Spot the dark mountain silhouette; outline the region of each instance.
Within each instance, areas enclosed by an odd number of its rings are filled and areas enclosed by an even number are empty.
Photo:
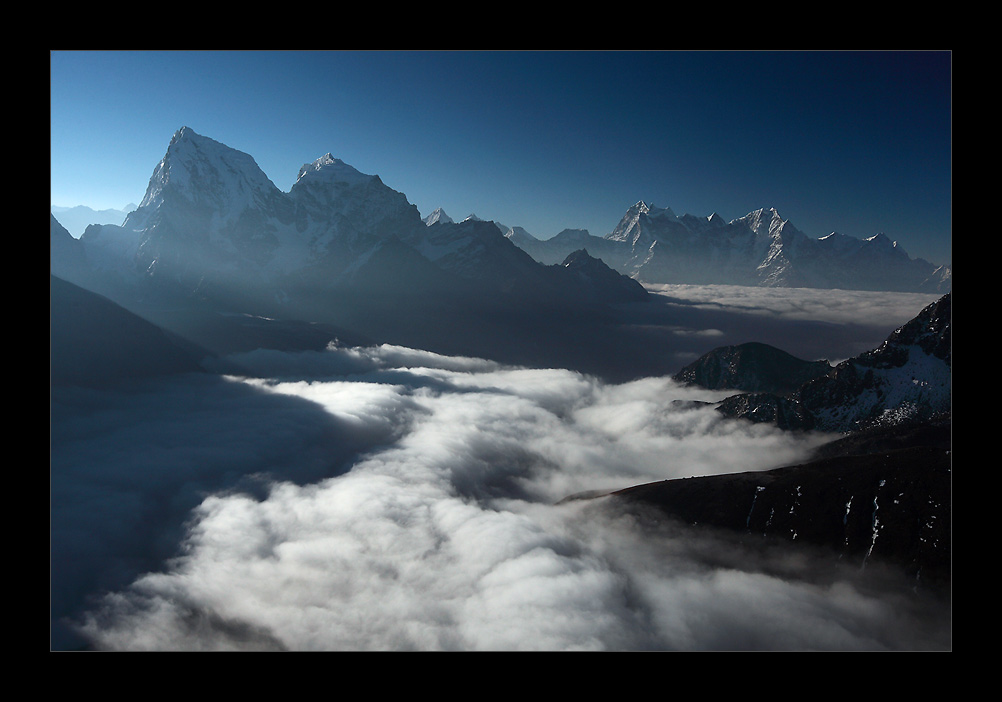
[[[635,302],[647,300],[648,292],[640,283],[613,270],[600,259],[591,256],[586,249],[580,249],[571,253],[555,270],[567,272],[567,284],[569,288],[580,292],[579,298],[610,302]]]
[[[676,381],[717,390],[732,389],[753,392],[768,392],[781,394],[795,390],[809,380],[825,375],[832,369],[827,361],[805,361],[772,346],[757,342],[748,342],[743,344],[716,348],[674,375]]]

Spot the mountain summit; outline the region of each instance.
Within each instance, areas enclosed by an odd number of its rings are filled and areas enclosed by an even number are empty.
[[[827,288],[944,293],[951,289],[951,272],[948,266],[938,267],[922,259],[911,259],[902,247],[882,233],[863,240],[834,233],[819,239],[809,238],[774,208],[761,208],[729,222],[715,214],[705,218],[687,214],[678,217],[671,209],[640,201],[629,207],[613,231],[603,237],[560,234],[546,241],[525,235],[512,239],[543,264],[560,261],[574,251],[584,247],[618,271],[645,283],[691,284],[724,284],[750,286]]]
[[[142,202],[122,225],[91,225],[75,247],[67,245],[56,222],[53,227],[52,271],[83,287],[107,295],[129,310],[142,310],[168,328],[203,339],[210,328],[227,326],[213,312],[262,318],[297,319],[351,329],[366,337],[457,354],[502,355],[507,348],[512,361],[525,360],[524,353],[574,344],[564,326],[594,321],[593,310],[624,299],[645,300],[644,288],[596,260],[578,274],[539,263],[504,235],[508,228],[472,215],[457,224],[439,210],[432,221],[423,221],[416,207],[375,175],[365,174],[329,153],[303,165],[289,193],[277,189],[249,155],[183,127],[173,135],[165,154],[154,170]],[[530,334],[554,338],[541,346],[528,338]],[[606,365],[594,350],[587,361]]]

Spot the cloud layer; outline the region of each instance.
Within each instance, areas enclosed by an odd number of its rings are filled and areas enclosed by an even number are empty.
[[[798,462],[822,439],[724,419],[698,401],[721,399],[725,394],[682,388],[662,377],[613,386],[572,371],[510,368],[478,359],[445,357],[410,349],[385,346],[298,353],[259,351],[231,359],[246,372],[226,379],[187,377],[147,384],[127,393],[63,390],[53,398],[53,589],[58,621],[53,641],[80,635],[93,647],[122,650],[679,650],[940,648],[949,645],[939,614],[900,594],[863,588],[851,578],[823,576],[807,550],[749,551],[721,536],[646,524],[608,509],[608,500],[561,500],[569,496],[676,477],[757,470]]]

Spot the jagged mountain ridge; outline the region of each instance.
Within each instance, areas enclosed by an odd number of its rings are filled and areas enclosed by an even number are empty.
[[[589,290],[601,290],[606,299],[617,302],[640,301],[646,299],[647,293],[641,284],[632,279],[617,273],[610,268],[599,259],[590,255],[587,250],[582,248],[569,254],[559,266],[582,284],[582,289]]]
[[[930,420],[949,415],[952,411],[952,294],[948,293],[922,310],[917,316],[891,333],[879,347],[839,363],[826,374],[806,382],[795,391],[784,396],[773,392],[754,392],[733,396],[719,403],[718,409],[727,416],[774,423],[785,428],[797,428],[846,433],[869,428]]]
[[[605,372],[619,353],[606,353],[603,348],[628,344],[601,331],[614,322],[602,311],[611,303],[648,298],[645,290],[596,259],[583,267],[541,264],[505,237],[499,225],[472,215],[461,222],[423,220],[404,195],[385,185],[378,176],[366,175],[329,154],[304,165],[288,194],[277,189],[248,155],[185,128],[176,131],[161,162],[155,168],[142,204],[120,225],[93,225],[69,247],[53,218],[52,274],[111,298],[126,309],[181,335],[189,334],[216,353],[236,350],[225,333],[211,328],[232,326],[234,315],[304,321],[350,330],[357,336],[451,354],[474,355],[523,364],[579,363],[582,370]],[[234,329],[232,339],[245,338],[241,329]]]
[[[93,224],[80,239],[95,259],[102,257],[122,263],[122,272],[130,271],[135,280],[165,279],[191,290],[251,282],[261,295],[281,296],[289,284],[301,285],[303,277],[335,287],[340,277],[351,278],[366,259],[389,239],[399,240],[444,270],[480,284],[487,282],[510,289],[526,285],[527,278],[549,287],[559,287],[555,277],[502,235],[496,225],[472,216],[457,224],[446,216],[423,220],[404,195],[384,185],[378,176],[363,174],[329,153],[302,168],[289,193],[282,192],[265,175],[250,156],[185,128],[176,131],[161,162],[156,166],[143,201],[121,226]]]
[[[951,289],[952,273],[949,266],[936,266],[922,259],[911,259],[902,247],[882,233],[862,240],[835,233],[816,239],[807,236],[772,208],[763,208],[728,222],[715,213],[705,218],[687,214],[678,217],[670,208],[662,208],[640,201],[629,208],[613,231],[603,237],[592,236],[585,230],[565,230],[549,240],[540,240],[523,231],[511,239],[541,262],[550,263],[561,259],[574,250],[584,247],[618,271],[647,283],[698,284],[826,288],[922,292],[947,292]]]

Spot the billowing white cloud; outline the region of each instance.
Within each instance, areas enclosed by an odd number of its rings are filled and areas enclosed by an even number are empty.
[[[662,377],[613,386],[567,370],[531,370],[386,346],[299,354],[259,352],[235,359],[248,373],[208,389],[203,381],[178,382],[166,406],[163,390],[132,394],[125,410],[108,398],[109,417],[61,426],[60,456],[87,457],[87,476],[67,464],[63,497],[111,486],[133,497],[136,513],[115,517],[116,526],[162,518],[142,506],[151,498],[147,485],[178,506],[168,524],[186,523],[183,549],[174,560],[149,568],[89,608],[82,629],[95,645],[112,649],[465,650],[582,650],[942,647],[943,640],[915,638],[922,619],[903,617],[899,606],[846,582],[816,583],[809,555],[748,554],[726,540],[637,528],[631,518],[606,513],[603,500],[557,503],[568,495],[684,476],[766,469],[799,461],[822,439],[729,420],[697,402],[726,395],[681,387]],[[263,475],[258,491],[243,489],[248,475]],[[68,531],[73,521],[69,512],[59,518]]]

